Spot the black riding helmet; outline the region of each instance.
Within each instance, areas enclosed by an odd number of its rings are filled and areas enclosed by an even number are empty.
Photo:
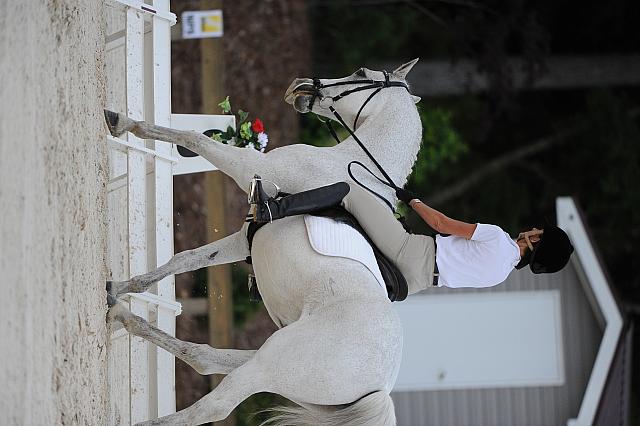
[[[554,225],[546,224],[543,229],[544,231],[541,238],[532,251],[528,250],[515,269],[520,269],[528,265],[534,274],[549,273],[553,273],[561,270],[568,262],[570,257],[574,250],[567,234],[560,228]]]

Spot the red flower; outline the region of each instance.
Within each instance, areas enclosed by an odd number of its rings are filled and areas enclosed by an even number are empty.
[[[264,131],[264,126],[262,122],[259,118],[256,118],[252,125],[252,130],[257,133],[265,132]]]

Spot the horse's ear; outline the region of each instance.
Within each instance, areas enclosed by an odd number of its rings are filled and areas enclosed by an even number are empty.
[[[421,100],[421,98],[417,96],[413,95],[411,95],[412,98],[415,104],[419,103]]]
[[[409,72],[416,63],[418,62],[419,58],[417,58],[413,60],[402,65],[395,70],[394,69],[393,74],[399,77],[404,79]]]

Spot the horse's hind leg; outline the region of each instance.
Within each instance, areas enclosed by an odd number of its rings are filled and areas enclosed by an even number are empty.
[[[370,372],[360,364],[371,350],[366,344],[348,343],[356,333],[347,339],[343,332],[353,322],[353,318],[348,318],[344,321],[335,321],[343,311],[343,306],[337,306],[333,311],[316,317],[308,316],[277,331],[265,343],[251,358],[228,374],[215,389],[191,406],[174,414],[139,424],[147,426],[152,425],[198,424],[219,421],[227,417],[238,404],[253,394],[260,392],[276,393],[304,405],[339,405],[349,403],[370,392],[380,390],[377,385],[379,372],[375,368]],[[335,359],[338,352],[341,359]]]
[[[110,295],[116,296],[131,292],[139,293],[145,291],[156,282],[170,275],[194,270],[209,266],[245,260],[250,255],[244,226],[240,231],[219,240],[192,250],[181,252],[175,255],[165,264],[150,272],[132,278],[126,281],[107,281],[107,290]]]
[[[217,421],[226,418],[237,405],[252,394],[264,391],[266,382],[258,365],[254,358],[256,351],[238,350],[224,350],[212,348],[206,345],[200,345],[182,341],[171,336],[152,326],[143,319],[131,313],[120,303],[116,303],[110,310],[108,315],[111,321],[120,321],[130,333],[146,339],[167,350],[187,363],[202,374],[228,374],[214,390],[189,407],[176,413],[161,418],[140,423],[137,425],[196,425],[211,421]]]
[[[296,327],[297,322],[275,332],[267,341],[251,358],[228,374],[214,390],[189,407],[178,412],[161,418],[140,423],[136,426],[198,425],[207,422],[215,422],[225,419],[237,405],[250,396],[259,392],[272,392],[279,393],[294,401],[298,393],[310,393],[305,388],[312,387],[319,377],[308,372],[312,358],[301,359],[297,354],[304,348],[300,346],[309,343],[309,336],[313,336],[313,329]],[[287,388],[286,394],[280,391]],[[301,335],[307,331],[306,337]],[[282,356],[287,360],[281,361]]]
[[[220,421],[228,417],[234,408],[247,398],[256,393],[265,391],[266,380],[262,374],[263,370],[253,358],[227,375],[216,388],[189,407],[173,414],[149,421],[138,423],[137,426],[163,426],[186,425],[198,425],[208,422]]]
[[[200,374],[206,375],[213,374],[228,374],[251,359],[256,351],[248,350],[217,349],[205,344],[197,344],[180,340],[151,325],[144,319],[132,313],[119,301],[109,309],[109,321],[120,321],[129,333],[145,339],[166,350],[189,365]]]
[[[256,174],[264,175],[269,174],[265,167],[270,167],[264,159],[265,155],[257,150],[241,148],[219,143],[200,133],[191,131],[183,131],[155,125],[142,121],[134,121],[125,115],[105,110],[105,117],[109,130],[113,136],[118,136],[127,131],[142,139],[155,139],[183,146],[199,154],[213,164],[224,173],[234,179],[239,186],[246,191],[251,178]]]

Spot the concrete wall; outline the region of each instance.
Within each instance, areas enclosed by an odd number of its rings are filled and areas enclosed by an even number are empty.
[[[107,336],[104,298],[106,236],[105,213],[105,195],[107,150],[102,115],[104,100],[104,15],[102,2],[98,0],[2,0],[0,4],[0,368],[0,423],[4,425],[105,424],[108,403],[107,370]]]

